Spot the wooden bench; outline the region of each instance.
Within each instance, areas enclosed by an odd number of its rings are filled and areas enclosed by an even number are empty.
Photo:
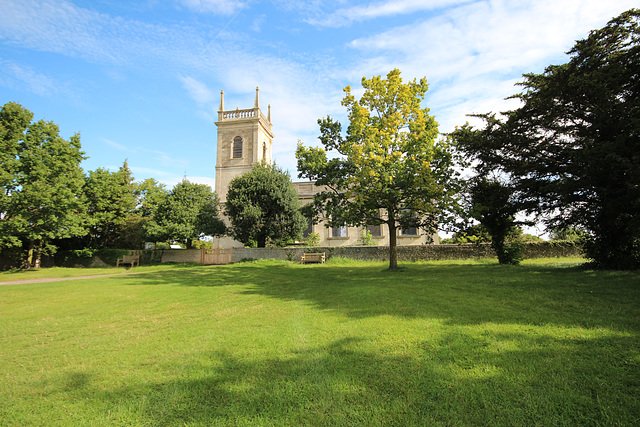
[[[301,257],[301,264],[314,263],[325,263],[325,253],[323,252],[321,253],[303,253]]]
[[[138,255],[124,255],[123,257],[118,259],[117,262],[116,266],[118,267],[126,264],[131,265],[132,268],[139,264],[139,260],[140,256]]]

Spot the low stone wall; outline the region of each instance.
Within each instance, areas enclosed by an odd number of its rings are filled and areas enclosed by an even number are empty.
[[[200,263],[202,259],[202,253],[201,249],[176,249],[172,250],[162,250],[161,261],[163,263],[171,262],[180,263]]]
[[[389,248],[385,246],[352,246],[348,247],[312,247],[276,248],[234,248],[233,253],[233,263],[245,259],[277,259],[299,261],[303,252],[326,252],[328,257],[337,256],[353,259],[364,260],[385,261],[389,259]],[[461,244],[459,245],[437,245],[397,246],[398,261],[404,261],[496,258],[495,253],[489,244]],[[525,258],[557,257],[578,256],[582,255],[582,249],[573,243],[541,242],[525,244]]]
[[[328,258],[335,256],[359,260],[385,261],[389,259],[389,246],[348,246],[344,247],[299,247],[277,248],[233,248],[232,263],[247,259],[279,259],[299,262],[302,254],[306,252],[325,252]],[[81,258],[60,255],[57,259],[47,258],[45,263],[47,266],[90,267],[115,266],[116,259],[125,254],[140,255],[140,265],[146,265],[159,262],[190,263],[200,263],[202,259],[202,253],[200,249],[183,250],[101,250],[92,257]],[[461,244],[459,245],[428,245],[398,246],[398,261],[443,260],[490,258],[496,258],[489,244]],[[569,242],[542,242],[525,244],[525,258],[581,256],[583,251],[580,246]]]

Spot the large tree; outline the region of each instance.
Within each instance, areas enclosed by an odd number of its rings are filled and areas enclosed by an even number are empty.
[[[485,143],[481,149],[483,161],[500,167],[509,175],[516,187],[520,201],[529,211],[540,214],[552,229],[573,227],[585,231],[588,237],[587,253],[598,265],[608,268],[640,268],[640,120],[640,10],[634,9],[617,16],[601,29],[592,31],[586,39],[579,40],[569,52],[571,58],[567,64],[548,66],[542,74],[526,74],[522,92],[516,96],[523,103],[520,109],[506,113],[503,122],[488,115]]]
[[[106,169],[100,168],[94,171],[89,171],[85,184],[84,189],[90,221],[89,232],[85,241],[85,246],[96,248],[114,248],[127,246],[128,239],[121,239],[122,231],[131,220],[130,216],[132,215],[137,203],[134,192],[136,187],[130,170],[126,161],[118,171],[112,172]]]
[[[146,227],[147,235],[152,239],[158,241],[178,241],[184,243],[187,248],[192,248],[194,240],[207,236],[221,236],[225,231],[224,223],[218,218],[219,203],[216,195],[208,185],[198,184],[183,180],[175,186],[163,200],[158,204],[153,220],[148,223]]]
[[[160,204],[168,194],[168,192],[165,185],[152,178],[148,178],[139,183],[135,183],[134,194],[137,200],[136,213],[145,218],[152,218]]]
[[[53,253],[56,248],[51,242],[55,239],[81,235],[86,232],[84,224],[86,218],[81,199],[81,191],[84,179],[80,163],[84,158],[78,134],[73,135],[68,141],[59,136],[59,127],[54,123],[41,120],[32,123],[33,113],[16,103],[6,103],[0,111],[0,252],[11,254],[25,267],[38,266],[41,255]]]
[[[362,80],[364,92],[360,99],[356,99],[349,86],[345,88],[346,95],[342,102],[347,109],[350,123],[345,136],[339,123],[329,117],[319,120],[321,148],[308,148],[299,143],[297,153],[299,176],[312,180],[325,189],[315,196],[314,204],[318,212],[322,212],[331,225],[387,225],[390,239],[390,269],[397,268],[397,244],[396,235],[399,228],[421,227],[429,236],[436,231],[437,226],[451,210],[458,190],[452,155],[447,140],[438,139],[438,128],[434,117],[429,115],[429,109],[421,105],[428,87],[425,79],[403,82],[397,69],[388,73],[386,80],[379,76]]]
[[[527,221],[518,221],[516,217],[518,213],[526,211],[527,206],[518,197],[518,191],[510,176],[501,165],[494,163],[493,159],[486,160],[487,153],[492,154],[493,146],[501,146],[509,143],[511,136],[504,128],[503,123],[493,115],[475,115],[486,122],[485,129],[475,129],[468,125],[457,128],[451,135],[455,143],[455,147],[459,154],[458,159],[465,159],[461,163],[472,175],[467,179],[465,187],[464,207],[465,219],[478,221],[489,234],[492,247],[496,253],[500,264],[518,264],[523,247],[515,240],[518,225],[532,225]]]
[[[249,172],[234,178],[230,183],[225,204],[225,214],[231,222],[230,233],[237,240],[245,244],[255,242],[258,247],[265,247],[268,241],[279,244],[300,238],[307,225],[305,218],[301,215],[297,194],[291,182],[290,175],[274,165],[262,163],[257,165]]]

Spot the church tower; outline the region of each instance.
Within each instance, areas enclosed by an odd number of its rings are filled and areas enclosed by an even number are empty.
[[[238,109],[225,111],[224,104],[224,91],[221,91],[220,107],[218,111],[217,132],[217,155],[215,185],[215,190],[221,203],[225,203],[228,187],[231,180],[235,177],[251,170],[255,164],[264,161],[271,164],[272,154],[272,141],[273,137],[270,104],[266,118],[259,107],[259,89],[256,87],[256,93],[254,107],[249,109]]]

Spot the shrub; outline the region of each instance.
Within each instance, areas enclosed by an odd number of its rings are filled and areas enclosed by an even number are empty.
[[[317,246],[319,245],[320,237],[319,233],[311,233],[307,236],[306,241],[306,245],[309,246]]]

